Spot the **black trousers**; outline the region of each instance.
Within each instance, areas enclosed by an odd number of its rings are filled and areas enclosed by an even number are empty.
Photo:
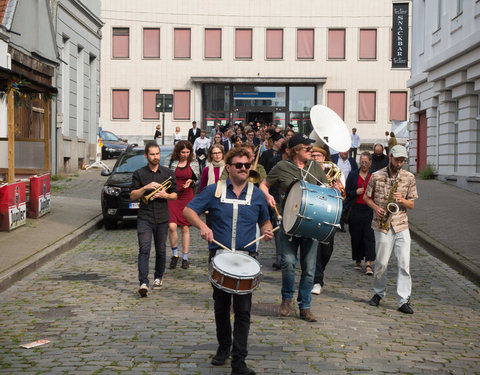
[[[374,261],[376,256],[375,251],[375,239],[371,224],[373,217],[373,210],[365,204],[357,204],[352,207],[349,224],[349,230],[351,238],[352,256],[352,260],[356,261],[360,261],[364,259],[367,261]]]
[[[317,251],[316,266],[315,274],[314,279],[314,284],[320,284],[323,289],[324,283],[324,272],[333,252],[334,244],[334,237],[328,244],[318,243]]]
[[[356,159],[357,155],[357,148],[350,148],[349,153],[349,157],[351,157],[355,159]]]
[[[214,286],[213,287],[213,294],[217,339],[220,347],[227,349],[232,348],[232,359],[231,363],[233,369],[243,367],[245,359],[248,354],[247,348],[250,325],[250,316],[252,297],[252,293],[241,295],[228,293]],[[233,299],[234,324],[233,331],[233,343],[232,340],[232,329],[230,321],[230,308]]]

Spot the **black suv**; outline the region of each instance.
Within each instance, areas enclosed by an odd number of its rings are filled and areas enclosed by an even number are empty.
[[[109,177],[103,187],[101,194],[101,202],[105,228],[110,229],[115,229],[119,220],[136,219],[139,207],[139,200],[132,202],[130,199],[130,193],[131,189],[133,172],[147,164],[147,161],[144,155],[144,149],[134,144],[129,146],[119,157],[112,171],[106,170],[102,170],[101,175]]]

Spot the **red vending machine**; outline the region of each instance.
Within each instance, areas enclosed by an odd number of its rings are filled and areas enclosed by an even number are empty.
[[[49,212],[51,208],[50,195],[50,173],[38,176],[37,175],[30,177],[30,195],[28,205],[28,218],[38,218],[44,215]]]
[[[26,183],[22,180],[17,182],[0,186],[0,230],[5,231],[9,231],[27,223],[26,218],[27,214],[26,205]]]

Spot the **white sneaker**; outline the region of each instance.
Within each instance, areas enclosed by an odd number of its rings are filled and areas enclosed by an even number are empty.
[[[322,289],[321,284],[317,283],[318,284],[314,284],[314,285],[311,292],[313,294],[320,295],[322,291]]]
[[[138,293],[139,293],[141,297],[146,297],[148,293],[148,286],[144,283],[142,284],[141,285],[138,291]]]
[[[162,289],[163,284],[163,280],[161,279],[155,279],[153,284],[152,289],[158,289],[158,290]]]

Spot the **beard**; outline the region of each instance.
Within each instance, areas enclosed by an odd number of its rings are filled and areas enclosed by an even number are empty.
[[[390,170],[394,173],[398,173],[399,171],[402,167],[400,166],[393,166],[393,165],[390,161],[389,166]]]

